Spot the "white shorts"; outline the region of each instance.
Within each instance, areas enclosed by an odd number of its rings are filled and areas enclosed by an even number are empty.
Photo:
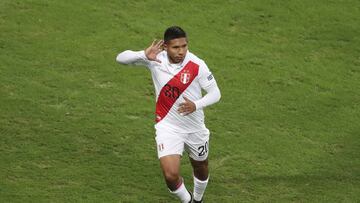
[[[182,156],[184,150],[186,150],[191,158],[197,161],[204,161],[208,157],[209,149],[209,137],[210,133],[207,129],[202,131],[194,133],[177,133],[169,131],[161,130],[156,130],[156,136],[155,138],[157,145],[158,158],[168,155],[178,154]]]

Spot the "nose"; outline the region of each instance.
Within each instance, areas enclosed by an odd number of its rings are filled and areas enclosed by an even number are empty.
[[[186,51],[185,48],[180,48],[179,53],[180,56],[186,55],[185,54]]]

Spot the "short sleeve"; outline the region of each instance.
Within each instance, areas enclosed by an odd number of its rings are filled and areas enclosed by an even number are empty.
[[[199,74],[199,81],[201,88],[205,89],[214,83],[216,83],[215,79],[213,75],[205,63],[201,63],[200,65]]]

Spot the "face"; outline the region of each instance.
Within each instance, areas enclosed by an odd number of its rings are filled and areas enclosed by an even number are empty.
[[[164,48],[167,52],[169,59],[170,62],[173,63],[179,63],[183,61],[186,55],[188,48],[187,43],[187,39],[185,38],[175,38],[177,39],[173,39],[165,43],[164,44]]]

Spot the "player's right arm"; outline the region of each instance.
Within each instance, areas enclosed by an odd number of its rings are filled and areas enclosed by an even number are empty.
[[[135,51],[127,50],[122,52],[117,55],[116,60],[118,62],[122,64],[143,65],[148,65],[151,61],[155,61],[161,63],[161,61],[157,59],[157,55],[163,50],[162,46],[163,44],[163,40],[158,41],[158,43],[155,39],[152,44],[147,48],[143,51]]]
[[[148,61],[145,55],[144,51],[135,51],[127,50],[118,54],[116,58],[116,61],[122,64],[129,65],[129,64],[134,65],[147,65]]]

